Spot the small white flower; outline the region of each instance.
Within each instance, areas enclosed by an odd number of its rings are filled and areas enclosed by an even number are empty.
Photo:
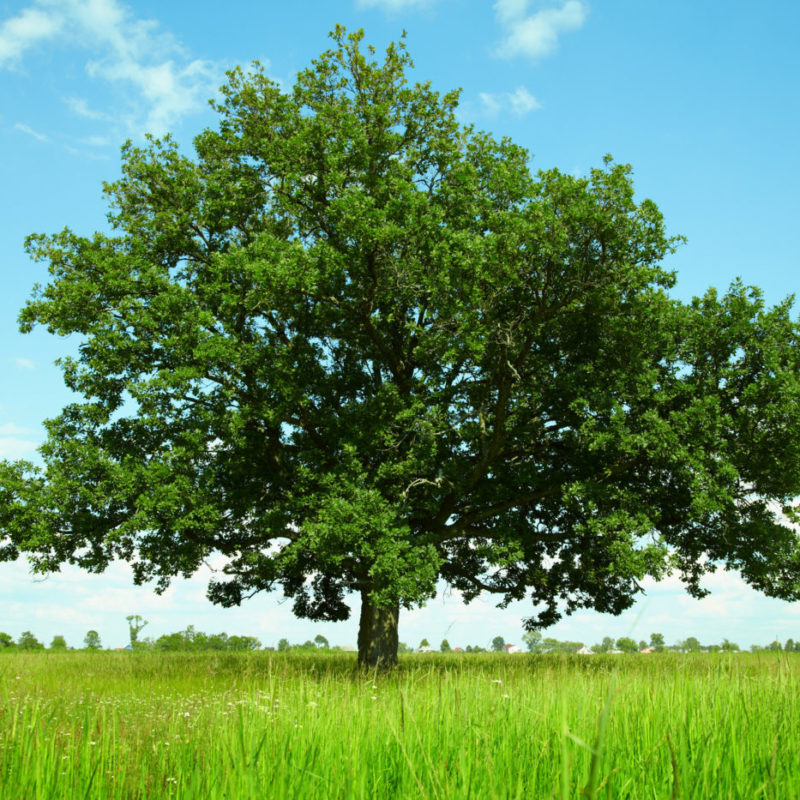
[[[492,682],[498,684],[502,684],[502,680],[498,679],[493,679]]]

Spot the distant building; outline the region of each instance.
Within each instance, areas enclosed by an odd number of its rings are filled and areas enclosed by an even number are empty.
[[[651,647],[646,647],[639,650],[640,653],[647,654],[655,652],[655,648]]]
[[[434,651],[428,646],[423,646],[425,647],[421,647],[416,650],[417,653],[429,653]]]
[[[356,647],[352,646],[341,646],[340,645],[339,650],[345,652],[356,652]]]
[[[513,644],[505,644],[504,647],[505,652],[512,654],[522,653],[526,652],[522,648],[517,645]]]
[[[589,648],[584,645],[575,651],[576,654],[593,654],[593,651]]]

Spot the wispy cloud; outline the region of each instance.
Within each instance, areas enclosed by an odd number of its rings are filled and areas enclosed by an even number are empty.
[[[27,125],[22,123],[16,123],[13,128],[24,133],[34,138],[39,141],[48,141],[48,137],[45,135],[33,129]]]
[[[108,137],[102,136],[90,136],[80,140],[80,143],[93,147],[105,147],[109,145],[110,141]]]
[[[25,51],[38,44],[51,39],[60,32],[63,22],[62,16],[37,8],[26,8],[15,16],[7,19],[0,24],[0,68],[17,65]]]
[[[64,100],[70,110],[76,115],[87,119],[98,120],[105,120],[107,121],[113,118],[108,113],[89,108],[87,101],[83,98],[69,97]]]
[[[16,357],[14,360],[16,366],[22,369],[31,370],[35,369],[35,365],[33,361],[29,359],[20,357]]]
[[[148,131],[161,135],[184,116],[205,107],[205,100],[215,92],[223,77],[222,67],[214,62],[190,58],[175,37],[161,29],[156,21],[137,18],[132,10],[117,0],[34,0],[33,5],[0,24],[0,69],[16,67],[42,45],[52,41],[88,51],[92,54],[85,67],[89,76],[116,88],[128,105],[123,114],[119,108],[102,111],[91,109],[85,99],[72,97],[66,101],[73,112],[85,118],[108,121],[122,119],[128,135]]]
[[[494,7],[498,21],[504,29],[504,36],[496,51],[496,55],[503,58],[526,57],[534,60],[538,60],[552,53],[557,47],[560,34],[580,28],[585,21],[588,13],[587,5],[581,0],[564,0],[560,5],[543,8],[532,13],[528,13],[532,0],[497,0]]]
[[[362,8],[381,8],[390,12],[395,12],[417,8],[422,8],[431,6],[435,0],[356,0],[357,7]]]
[[[523,116],[542,107],[539,101],[523,86],[519,86],[512,92],[494,94],[490,93],[481,93],[480,98],[486,113],[493,116],[507,110],[518,116]]]
[[[24,459],[29,459],[34,456],[38,443],[34,441],[13,436],[8,436],[0,435],[0,459],[7,459],[11,460]]]

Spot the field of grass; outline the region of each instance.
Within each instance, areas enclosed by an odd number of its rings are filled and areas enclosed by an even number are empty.
[[[50,798],[292,798],[636,798],[800,798],[800,658],[780,654],[608,656],[402,655],[400,667],[390,675],[357,673],[353,654],[327,653],[174,654],[70,653],[2,654],[0,660],[0,796],[5,800]]]

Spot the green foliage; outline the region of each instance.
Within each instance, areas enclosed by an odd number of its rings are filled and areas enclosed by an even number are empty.
[[[533,630],[585,606],[616,615],[634,603],[643,578],[678,570],[689,592],[702,597],[702,575],[721,566],[738,569],[747,583],[775,598],[800,599],[800,545],[791,524],[793,498],[800,495],[800,339],[789,301],[768,309],[759,291],[734,283],[724,295],[713,290],[685,305],[667,295],[676,278],[662,263],[677,246],[652,200],[636,201],[630,167],[610,160],[581,178],[553,169],[531,173],[526,150],[457,122],[458,95],[407,82],[411,62],[403,44],[389,46],[382,61],[362,48],[362,34],[336,29],[333,44],[286,91],[258,68],[232,70],[218,105],[219,125],[196,136],[191,157],[169,136],[123,147],[120,178],[105,186],[113,231],[88,237],[70,231],[29,237],[28,252],[51,271],[19,316],[23,332],[37,327],[81,340],[78,356],[61,360],[66,384],[79,398],[48,423],[41,467],[0,461],[0,559],[26,553],[43,573],[67,561],[97,572],[118,557],[132,562],[136,583],[153,579],[162,591],[174,575],[191,575],[215,551],[226,557],[225,578],[209,584],[210,600],[230,607],[255,592],[281,587],[300,617],[339,621],[351,614],[346,595],[356,591],[376,609],[418,606],[434,595],[441,577],[470,600],[482,592],[498,593],[502,605],[528,596],[539,610],[526,623]]]
[[[425,638],[423,638],[420,642],[419,648],[427,647],[431,647],[429,641]]]
[[[323,635],[319,634],[314,637],[314,642],[316,646],[324,649],[329,647],[329,643],[327,639]]]
[[[638,652],[639,648],[635,640],[629,637],[622,637],[617,639],[615,644],[616,648],[624,653],[634,653]]]
[[[574,653],[583,646],[583,642],[571,641],[567,640],[563,641],[550,637],[545,637],[539,646],[537,652],[548,653]]]
[[[64,636],[60,635],[55,635],[50,645],[50,650],[67,650],[67,644]]]
[[[17,641],[17,647],[21,650],[31,651],[44,649],[44,644],[38,641],[38,640],[31,631],[23,631]]]
[[[536,630],[526,631],[523,635],[523,640],[530,652],[542,652],[542,635],[540,631]]]
[[[278,652],[284,652],[288,651],[291,647],[289,641],[285,638],[281,638],[278,643],[277,648]]]
[[[491,646],[492,651],[497,652],[502,652],[504,648],[505,644],[504,638],[501,636],[497,636],[492,639]]]
[[[665,647],[665,640],[663,635],[659,633],[651,633],[650,638],[650,645],[656,652],[660,652],[664,651]]]
[[[440,646],[440,652],[444,652],[443,653],[452,651],[452,649],[447,639],[443,639]]]
[[[161,636],[155,641],[154,646],[156,650],[168,652],[205,651],[225,651],[229,652],[259,650],[262,644],[257,638],[249,636],[229,636],[223,633],[209,635],[201,631],[196,631],[193,625],[189,625],[186,630]]]
[[[12,636],[4,632],[0,632],[0,650],[4,649],[13,648],[15,645]]]
[[[102,649],[101,638],[98,632],[94,630],[89,630],[84,637],[84,647],[89,650],[97,650]]]

